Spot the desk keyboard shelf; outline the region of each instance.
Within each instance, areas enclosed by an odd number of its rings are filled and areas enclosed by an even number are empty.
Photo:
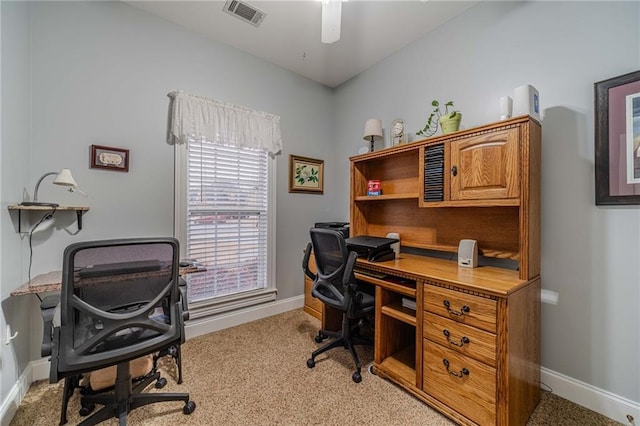
[[[415,282],[413,286],[395,283],[386,279],[382,279],[361,273],[356,272],[355,275],[356,279],[364,281],[372,284],[377,285],[386,289],[415,299],[416,297],[416,293]]]
[[[401,303],[395,303],[387,305],[381,307],[381,312],[386,315],[393,318],[415,327],[417,322],[416,319],[416,311],[406,308],[402,307]]]

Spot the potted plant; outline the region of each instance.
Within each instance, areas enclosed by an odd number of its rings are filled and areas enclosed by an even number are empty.
[[[460,112],[454,110],[449,113],[449,108],[453,108],[454,104],[451,100],[444,104],[444,112],[441,111],[440,104],[437,100],[433,100],[431,105],[435,108],[430,115],[424,128],[416,132],[416,135],[422,135],[429,137],[437,132],[438,124],[440,125],[443,134],[454,132],[459,130],[462,116]]]

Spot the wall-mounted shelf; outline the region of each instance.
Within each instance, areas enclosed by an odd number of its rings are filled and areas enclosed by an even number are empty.
[[[18,211],[18,232],[22,234],[22,211],[33,212],[42,212],[65,211],[75,211],[76,213],[78,225],[78,230],[82,230],[82,214],[90,209],[88,206],[53,206],[41,205],[35,206],[15,205],[11,205],[7,207],[9,211]]]

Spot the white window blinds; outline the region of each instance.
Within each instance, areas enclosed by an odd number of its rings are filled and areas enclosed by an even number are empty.
[[[217,143],[190,140],[188,148],[187,256],[196,259],[206,266],[208,272],[190,277],[189,301],[194,302],[267,287],[268,181],[268,153],[261,149],[243,148]]]

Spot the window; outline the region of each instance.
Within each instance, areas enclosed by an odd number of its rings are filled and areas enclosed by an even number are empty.
[[[188,299],[193,315],[214,313],[275,299],[275,293],[270,245],[272,219],[270,197],[274,174],[271,160],[265,149],[240,147],[223,143],[192,139],[184,146],[176,146],[178,162],[184,165],[176,174],[178,210],[182,211],[176,224],[183,258],[196,259],[204,265],[206,272],[187,275]]]
[[[175,145],[176,154],[175,175],[175,234],[181,244],[181,258],[197,259],[207,271],[186,275],[190,318],[196,318],[268,301],[275,300],[275,154],[282,150],[279,116],[176,91],[168,94],[170,100],[167,142]]]

